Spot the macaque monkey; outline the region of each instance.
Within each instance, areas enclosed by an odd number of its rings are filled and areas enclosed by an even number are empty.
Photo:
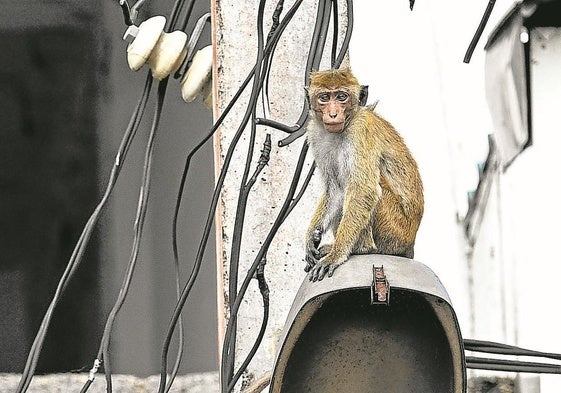
[[[331,277],[335,269],[346,261],[350,254],[387,254],[413,258],[415,238],[424,210],[423,188],[417,165],[402,138],[391,124],[375,113],[372,107],[363,107],[359,105],[361,86],[348,68],[312,73],[308,93],[311,111],[307,127],[307,140],[323,179],[325,190],[311,221],[307,234],[305,270],[312,281],[322,280],[326,274]],[[333,231],[334,240],[332,244],[320,246],[322,236],[329,230]]]

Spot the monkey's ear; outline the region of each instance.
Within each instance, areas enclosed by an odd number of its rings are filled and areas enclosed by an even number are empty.
[[[368,98],[368,90],[369,86],[367,85],[361,85],[361,87],[359,97],[359,105],[361,106],[365,106]]]

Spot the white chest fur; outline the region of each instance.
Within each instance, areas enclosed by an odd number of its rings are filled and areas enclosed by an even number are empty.
[[[308,125],[307,134],[307,139],[318,169],[323,179],[327,198],[326,203],[326,208],[321,224],[324,229],[332,229],[335,231],[338,226],[342,216],[345,194],[345,190],[354,167],[354,150],[351,142],[346,132],[340,133],[331,133],[324,130],[323,127],[312,120]]]
[[[344,189],[353,170],[354,162],[354,150],[346,132],[338,133],[331,133],[326,131],[314,121],[308,125],[308,141],[317,166],[323,177],[327,187],[330,188],[334,187],[342,190]]]

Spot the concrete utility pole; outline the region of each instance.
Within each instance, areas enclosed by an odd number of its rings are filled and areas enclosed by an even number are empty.
[[[272,368],[279,337],[296,291],[305,277],[304,266],[304,241],[306,229],[320,192],[316,175],[305,196],[281,227],[268,252],[265,274],[270,290],[270,318],[264,340],[243,378],[248,383],[260,377]],[[257,56],[257,35],[256,24],[259,1],[216,0],[212,2],[213,38],[215,53],[214,95],[215,99],[214,110],[215,120],[220,115],[255,64]],[[304,137],[287,147],[278,147],[277,142],[287,135],[280,131],[258,126],[252,172],[257,162],[267,132],[272,134],[273,146],[269,163],[255,184],[249,198],[240,256],[239,285],[243,280],[284,201],[304,139]],[[304,81],[306,60],[316,17],[318,1],[304,1],[280,40],[273,60],[269,90],[270,118],[292,126],[298,118],[304,102]],[[241,139],[229,170],[221,197],[217,217],[218,308],[220,351],[229,315],[228,298],[228,270],[231,256],[232,236],[241,176],[244,170],[249,133],[247,129]],[[236,369],[243,360],[250,349],[259,330],[263,313],[262,299],[257,286],[257,281],[253,279],[238,315],[238,336],[236,350]],[[215,167],[218,174],[227,150],[245,112],[252,84],[248,88],[217,134],[215,140]],[[268,1],[265,10],[265,38],[270,29],[272,13],[278,2]],[[331,44],[328,39],[321,68],[330,68],[329,55]],[[344,32],[346,27],[345,9],[339,9],[339,30]],[[295,2],[287,1],[280,19]],[[304,177],[312,162],[309,157],[303,172]]]

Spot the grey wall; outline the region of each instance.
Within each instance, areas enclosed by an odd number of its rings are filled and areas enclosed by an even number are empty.
[[[1,56],[0,71],[15,75],[24,82],[15,85],[11,78],[2,78],[1,90],[0,133],[2,152],[0,159],[0,248],[0,311],[4,316],[0,331],[0,371],[19,371],[64,266],[84,224],[105,187],[118,145],[143,86],[147,70],[131,73],[126,64],[126,43],[120,39],[125,29],[117,2],[93,1],[85,4],[65,1],[49,5],[26,1],[4,4],[0,19],[0,41],[5,53],[14,53],[14,48],[21,48],[25,56]],[[129,295],[116,322],[111,353],[115,372],[147,375],[159,372],[161,346],[175,302],[175,287],[172,264],[171,233],[172,214],[185,155],[213,123],[210,111],[197,102],[187,105],[180,100],[178,80],[170,80],[162,123],[155,147],[149,209],[137,267]],[[59,308],[45,345],[54,345],[56,362],[49,361],[49,353],[44,353],[45,371],[60,371],[91,366],[107,315],[115,300],[129,256],[144,153],[156,92],[155,87],[144,121],[133,145],[110,203],[103,216],[73,290],[66,295],[71,306]],[[199,279],[186,306],[187,342],[183,372],[216,370],[216,298],[214,242],[211,238]],[[180,217],[179,233],[183,283],[191,269],[213,184],[212,149],[207,145],[194,161]],[[171,1],[157,3],[161,9],[147,8],[141,18],[170,11]],[[29,144],[28,130],[52,136]],[[70,229],[64,230],[53,224],[71,215]],[[209,5],[199,1],[192,15],[199,17]],[[48,171],[41,156],[47,154],[56,158]],[[20,86],[33,87],[21,102]],[[38,243],[34,252],[31,248],[29,238]],[[37,127],[29,125],[28,119],[36,119]],[[30,100],[39,104],[29,106],[24,100]],[[55,35],[46,45],[45,38]],[[29,85],[30,78],[38,83]]]

